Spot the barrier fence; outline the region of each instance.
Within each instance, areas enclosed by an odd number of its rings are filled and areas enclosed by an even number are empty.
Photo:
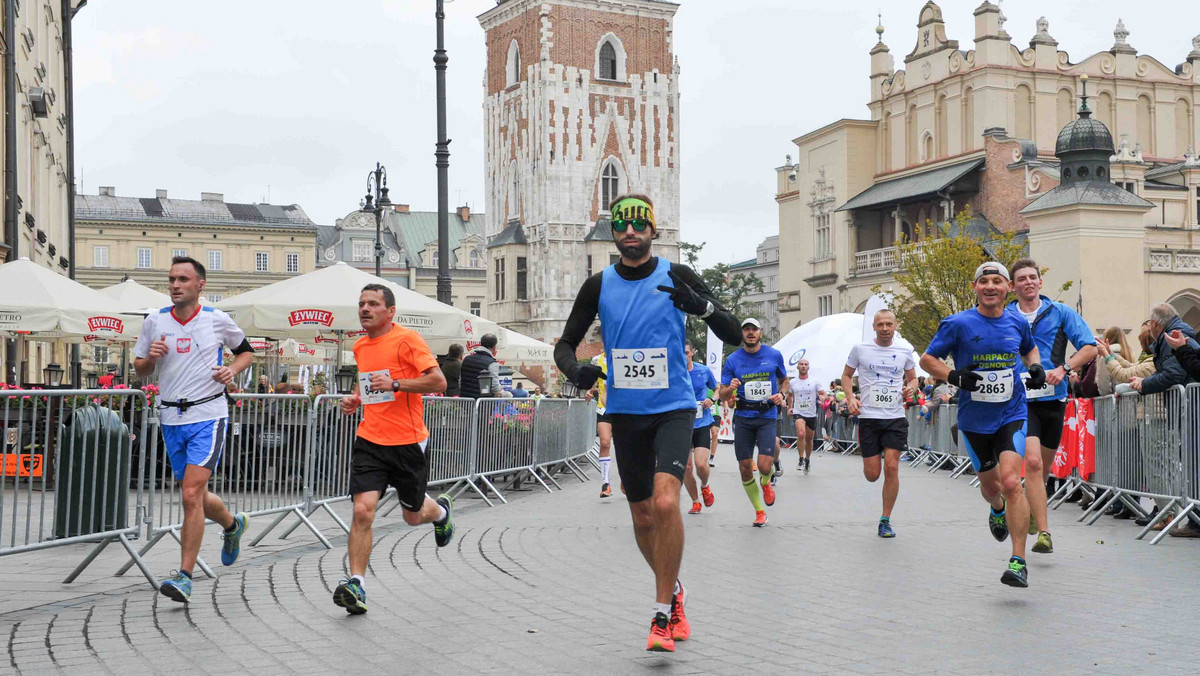
[[[1149,522],[1135,537],[1142,540],[1160,521],[1171,520],[1150,542],[1154,545],[1188,518],[1200,526],[1200,382],[1148,395],[1129,392],[1090,399],[1070,400],[1064,422],[1063,438],[1051,472],[1065,481],[1048,500],[1051,507],[1059,508],[1072,493],[1080,489],[1094,497],[1091,504],[1077,520],[1090,525],[1100,518],[1108,507],[1120,502],[1141,517],[1149,517]],[[958,451],[955,405],[941,406],[931,420],[925,420],[916,409],[908,409],[910,465],[929,463],[932,472],[949,467],[951,478],[958,478],[970,468],[969,459]],[[1151,498],[1160,508],[1154,517],[1140,502],[1140,498]]]
[[[141,390],[0,390],[0,432],[4,444],[0,480],[0,557],[69,544],[96,544],[64,582],[72,582],[109,543],[120,542],[130,559],[117,573],[124,574],[135,564],[154,586],[158,582],[142,557],[167,536],[179,542],[185,507],[183,494],[170,465],[160,431],[161,417],[178,413],[172,409],[156,410]],[[333,547],[314,518],[320,512],[346,533],[350,528],[331,506],[348,499],[352,449],[363,407],[347,415],[338,409],[343,395],[322,395],[312,399],[302,395],[235,394],[229,396],[229,418],[218,425],[224,455],[208,487],[234,512],[275,519],[250,542],[252,547],[290,519],[295,520],[278,536],[283,539],[303,525],[327,548]],[[579,460],[586,457],[595,440],[595,405],[578,399],[472,399],[424,397],[424,418],[430,433],[425,449],[429,471],[428,485],[457,496],[470,489],[489,505],[507,501],[496,484],[516,486],[529,477],[548,491],[561,486],[555,476],[566,474],[588,480]],[[398,505],[390,488],[380,503],[384,516]],[[200,558],[196,565],[211,578],[216,573]],[[136,550],[132,541],[144,538],[143,546]]]

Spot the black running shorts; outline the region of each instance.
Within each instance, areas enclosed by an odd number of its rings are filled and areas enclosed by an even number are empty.
[[[966,449],[976,472],[989,471],[997,467],[1000,456],[1003,452],[1013,452],[1023,458],[1025,452],[1026,420],[1014,420],[1003,425],[995,432],[989,434],[960,430],[960,447]]]
[[[810,430],[816,431],[817,427],[816,416],[804,416],[797,414],[792,414],[793,420],[804,420],[806,427]]]
[[[889,448],[899,451],[907,446],[908,428],[907,420],[903,417],[892,419],[873,419],[859,417],[858,439],[862,457],[867,458],[879,456],[885,449]]]
[[[691,447],[695,408],[688,409],[647,415],[616,413],[608,415],[612,425],[617,468],[629,502],[640,502],[652,496],[655,473],[667,473],[682,481]]]
[[[1026,438],[1038,437],[1041,446],[1056,450],[1061,441],[1066,404],[1065,400],[1032,400],[1027,402],[1028,420]]]
[[[708,449],[711,445],[711,432],[713,425],[709,424],[701,427],[694,428],[692,434],[692,448],[703,448]]]
[[[349,492],[352,496],[364,492],[377,491],[383,494],[389,485],[395,488],[402,507],[409,512],[419,512],[424,502],[428,478],[428,466],[424,450],[424,443],[393,446],[380,445],[357,436],[352,448],[352,463],[349,484]]]
[[[597,424],[603,423],[607,424],[611,424],[611,418],[606,414],[597,414]]]

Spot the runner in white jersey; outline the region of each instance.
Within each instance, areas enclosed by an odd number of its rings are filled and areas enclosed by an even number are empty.
[[[884,538],[896,537],[889,520],[899,492],[898,470],[900,451],[906,444],[908,429],[902,402],[912,396],[916,389],[915,363],[911,348],[893,345],[897,319],[892,311],[885,309],[874,314],[873,325],[876,335],[874,341],[852,346],[842,377],[843,388],[847,393],[847,404],[851,415],[859,417],[859,443],[863,460],[864,474],[868,481],[875,482],[880,476],[880,454],[884,455],[883,511],[878,525],[878,536]],[[850,379],[857,371],[860,397],[854,394]]]
[[[203,265],[188,257],[174,257],[167,282],[173,305],[147,316],[134,350],[136,371],[143,379],[158,371],[160,417],[163,440],[175,478],[181,482],[184,517],[181,532],[181,563],[178,572],[160,584],[160,592],[173,600],[188,603],[192,588],[192,572],[203,537],[206,517],[223,526],[222,564],[233,565],[240,552],[240,539],[249,522],[245,513],[231,514],[218,496],[208,491],[207,484],[219,462],[225,445],[228,409],[224,390],[237,374],[249,367],[254,352],[241,329],[223,312],[198,304],[207,276]],[[235,356],[231,364],[223,364],[223,349],[230,348]]]
[[[801,359],[797,364],[797,377],[789,379],[788,405],[796,428],[797,443],[800,454],[798,469],[802,469],[806,475],[809,472],[815,432],[817,428],[817,401],[821,388],[815,379],[809,378],[809,363],[807,359]]]

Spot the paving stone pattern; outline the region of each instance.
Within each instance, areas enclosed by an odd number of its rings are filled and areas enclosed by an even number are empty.
[[[810,476],[795,471],[792,451],[766,529],[751,528],[753,512],[739,485],[730,445],[722,445],[713,481],[717,502],[698,516],[685,516],[687,540],[683,569],[694,635],[671,655],[644,653],[652,600],[652,578],[636,549],[625,504],[619,496],[600,501],[597,483],[565,482],[562,492],[515,492],[510,505],[488,509],[475,500],[460,499],[456,540],[446,549],[435,548],[431,527],[408,528],[396,512],[376,525],[366,616],[351,617],[330,602],[332,589],[345,574],[345,537],[329,552],[302,530],[282,544],[272,536],[232,568],[220,568],[216,528],[210,528],[202,553],[220,570],[217,580],[198,577],[190,607],[154,594],[135,571],[124,578],[109,577],[123,558],[113,546],[72,586],[58,582],[86,551],[76,547],[0,559],[0,671],[7,673],[328,673],[375,667],[383,673],[587,673],[1196,674],[1200,665],[1195,629],[1200,618],[1200,543],[1170,537],[1157,547],[1133,540],[1134,526],[1104,517],[1092,528],[1075,523],[1079,507],[1070,504],[1051,515],[1057,553],[1031,556],[1031,589],[1017,590],[999,584],[1009,548],[992,540],[985,527],[986,506],[964,477],[956,481],[904,466],[893,541],[875,536],[881,485],[864,482],[858,457],[817,455]],[[164,542],[149,558],[163,575],[178,561],[175,543]]]

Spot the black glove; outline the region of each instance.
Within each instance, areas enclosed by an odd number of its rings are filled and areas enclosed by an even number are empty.
[[[1046,383],[1046,374],[1044,369],[1040,363],[1035,363],[1028,366],[1027,369],[1029,375],[1026,381],[1026,388],[1034,390],[1041,389]]]
[[[703,315],[708,312],[709,302],[696,293],[691,287],[681,281],[672,270],[668,272],[669,276],[674,284],[674,288],[665,286],[657,286],[658,290],[668,293],[675,307],[688,314],[695,315]]]
[[[596,365],[588,364],[579,368],[572,379],[572,383],[581,390],[590,390],[598,380],[606,379],[603,369]]]
[[[973,392],[979,390],[979,384],[983,377],[974,370],[978,366],[973,364],[964,369],[960,370],[956,369],[951,371],[947,378],[947,382],[961,389],[969,392]]]

